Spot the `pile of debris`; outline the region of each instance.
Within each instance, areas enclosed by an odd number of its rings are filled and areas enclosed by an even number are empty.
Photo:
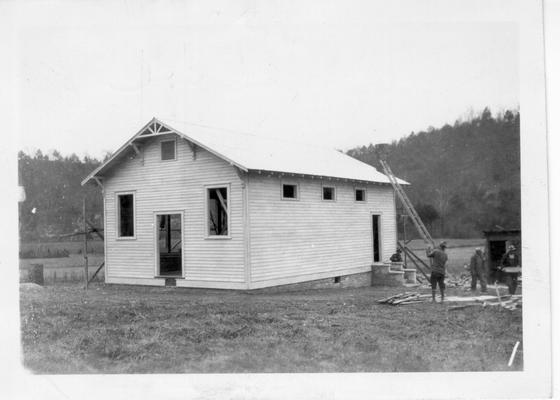
[[[499,302],[491,301],[487,301],[483,302],[482,307],[491,306],[501,306],[509,310],[514,310],[522,308],[522,295],[513,295],[511,296],[505,296],[505,298],[499,298]]]
[[[458,277],[449,278],[446,282],[446,286],[449,287],[470,287],[471,281],[471,277],[466,275],[462,275]]]
[[[477,306],[487,307],[488,306],[500,306],[509,310],[514,310],[522,308],[522,295],[513,295],[499,296],[499,291],[497,296],[488,295],[470,296],[451,296],[446,298],[444,303],[453,304],[458,304],[449,308],[449,310],[463,309],[468,307]],[[393,305],[403,305],[429,302],[431,298],[431,294],[422,294],[418,292],[404,292],[383,299],[377,300],[377,303]],[[440,302],[439,295],[435,301]]]
[[[425,298],[432,297],[428,293],[427,295],[423,295],[417,292],[405,292],[383,299],[377,301],[378,303],[396,305],[403,305],[417,303],[425,302]]]

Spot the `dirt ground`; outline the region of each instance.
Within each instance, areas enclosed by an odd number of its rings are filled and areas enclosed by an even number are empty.
[[[522,343],[512,367],[507,366],[513,346],[522,339],[522,318],[520,310],[474,307],[452,310],[449,304],[426,303],[396,306],[378,304],[375,300],[402,292],[405,288],[381,288],[337,289],[276,293],[250,293],[229,291],[94,284],[87,293],[78,285],[60,285],[21,289],[22,360],[25,367],[36,373],[183,373],[298,372],[353,372],[521,370],[523,363]],[[458,289],[449,289],[449,295],[465,294]]]

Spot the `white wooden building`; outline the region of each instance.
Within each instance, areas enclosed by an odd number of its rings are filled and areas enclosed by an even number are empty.
[[[394,191],[386,176],[375,169],[336,150],[202,127],[196,125],[162,121],[154,118],[81,183],[96,182],[103,189],[105,228],[105,278],[108,283],[163,285],[172,277],[177,286],[210,288],[253,289],[370,272],[372,264],[387,262],[397,243]]]

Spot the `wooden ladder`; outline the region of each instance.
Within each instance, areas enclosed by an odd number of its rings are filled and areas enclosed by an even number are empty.
[[[384,170],[385,173],[398,196],[405,210],[413,222],[418,232],[426,244],[435,247],[434,241],[408,197],[387,163],[387,162],[380,157],[379,161]]]

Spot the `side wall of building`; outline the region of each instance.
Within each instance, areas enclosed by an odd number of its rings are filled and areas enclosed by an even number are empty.
[[[294,283],[369,271],[373,262],[373,238],[372,215],[380,215],[380,262],[388,261],[395,248],[397,239],[394,191],[390,185],[371,184],[357,185],[351,182],[305,178],[283,179],[277,176],[272,177],[250,173],[248,186],[250,238],[250,287],[255,288]],[[299,196],[298,200],[282,200],[282,183],[294,183],[298,185]],[[326,201],[322,199],[322,185],[336,186],[336,201]],[[355,188],[366,188],[366,202],[355,201]]]
[[[143,155],[127,159],[114,168],[112,174],[104,178],[105,225],[106,235],[106,281],[110,283],[121,283],[163,285],[164,279],[156,278],[156,212],[183,212],[183,269],[184,279],[177,279],[177,286],[246,289],[245,272],[244,218],[243,195],[244,185],[233,167],[205,150],[197,149],[195,158],[186,140],[173,135],[167,135],[160,138],[154,138],[142,148]],[[230,189],[230,203],[229,218],[230,238],[207,238],[206,201],[208,185],[228,185]],[[133,192],[135,199],[135,239],[117,239],[117,195],[121,192]],[[177,159],[173,161],[161,161],[160,141],[176,137]]]

